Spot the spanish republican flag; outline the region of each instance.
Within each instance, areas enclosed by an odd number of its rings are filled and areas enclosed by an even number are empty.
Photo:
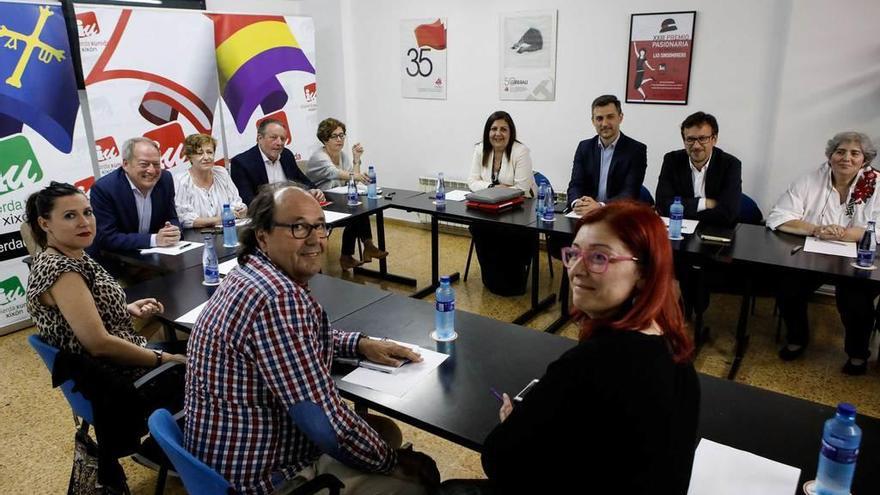
[[[301,47],[282,16],[264,16],[221,14],[206,14],[214,21],[216,55],[221,94],[232,114],[239,133],[244,131],[257,106],[261,107],[264,115],[281,109],[287,101],[288,96],[276,75],[289,71],[301,71],[315,74],[315,68],[302,51]]]

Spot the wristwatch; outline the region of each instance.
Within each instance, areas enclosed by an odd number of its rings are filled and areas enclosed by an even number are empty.
[[[163,355],[163,351],[159,349],[152,349],[152,352],[155,354],[156,358],[156,362],[155,366],[159,367],[162,363]]]

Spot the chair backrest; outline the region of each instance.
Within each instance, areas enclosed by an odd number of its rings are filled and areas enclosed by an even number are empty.
[[[552,191],[555,195],[555,191],[553,189],[552,185],[548,178],[540,172],[534,170],[533,174],[536,186],[540,186],[541,182],[545,182],[550,185],[551,189],[551,193]]]
[[[156,409],[147,420],[150,433],[171,461],[180,477],[188,493],[192,495],[225,495],[231,492],[231,484],[213,469],[197,458],[183,447],[182,434],[176,422],[170,412],[166,409]]]
[[[323,410],[316,404],[310,401],[304,401],[291,406],[288,411],[289,415],[293,420],[297,428],[302,432],[323,452],[339,460],[341,452],[335,431],[334,431],[330,422]]]
[[[653,207],[655,203],[654,199],[650,191],[642,184],[640,191],[639,197],[639,201],[647,204]]]
[[[65,397],[73,410],[74,414],[90,424],[94,424],[94,417],[91,402],[85,398],[82,394],[73,390],[74,386],[73,380],[66,380],[60,387]],[[53,371],[55,360],[59,350],[43,341],[37,334],[31,334],[28,339],[29,343],[35,350],[47,367],[51,373]]]
[[[755,201],[746,194],[742,194],[741,197],[738,222],[743,223],[759,225],[763,225],[763,214]]]

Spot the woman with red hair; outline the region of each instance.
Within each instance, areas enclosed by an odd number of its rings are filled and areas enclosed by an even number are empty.
[[[664,223],[648,206],[623,200],[592,211],[579,220],[573,245],[561,251],[571,282],[573,303],[582,326],[579,344],[549,365],[545,374],[516,407],[504,393],[499,424],[484,441],[482,462],[488,482],[453,482],[443,486],[445,493],[557,493],[686,494],[695,450],[700,390],[692,360],[693,346],[687,334],[674,283],[672,253]]]

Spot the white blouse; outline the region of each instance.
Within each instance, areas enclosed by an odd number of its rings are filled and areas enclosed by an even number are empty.
[[[213,185],[207,189],[196,186],[189,171],[174,175],[175,195],[175,206],[181,225],[185,228],[191,228],[195,219],[201,217],[208,217],[221,216],[223,205],[228,203],[234,211],[245,206],[241,199],[238,191],[226,169],[215,165],[212,169],[213,175]]]
[[[337,167],[323,148],[321,148],[312,155],[309,160],[305,172],[306,176],[314,183],[316,187],[324,191],[346,184],[346,181],[341,180],[341,171],[353,172],[353,164],[350,158],[345,152],[341,152],[341,166]]]
[[[530,150],[524,145],[518,142],[514,142],[511,152],[510,160],[503,154],[499,171],[496,178],[500,184],[516,187],[524,192],[527,197],[531,197],[536,189],[530,154]],[[486,166],[483,166],[482,142],[475,146],[471,170],[468,180],[470,191],[478,191],[488,188],[492,183],[492,166],[494,158],[494,151],[492,151]]]
[[[845,227],[865,227],[868,221],[880,221],[880,192],[877,191],[863,202],[854,205],[852,215],[847,215],[847,206],[858,182],[867,170],[873,170],[877,174],[876,170],[869,168],[862,169],[851,185],[845,202],[840,203],[839,195],[833,186],[830,165],[826,162],[817,170],[795,181],[779,199],[770,212],[766,221],[768,227],[775,230],[781,225],[792,220],[801,220],[817,225],[837,225]]]

